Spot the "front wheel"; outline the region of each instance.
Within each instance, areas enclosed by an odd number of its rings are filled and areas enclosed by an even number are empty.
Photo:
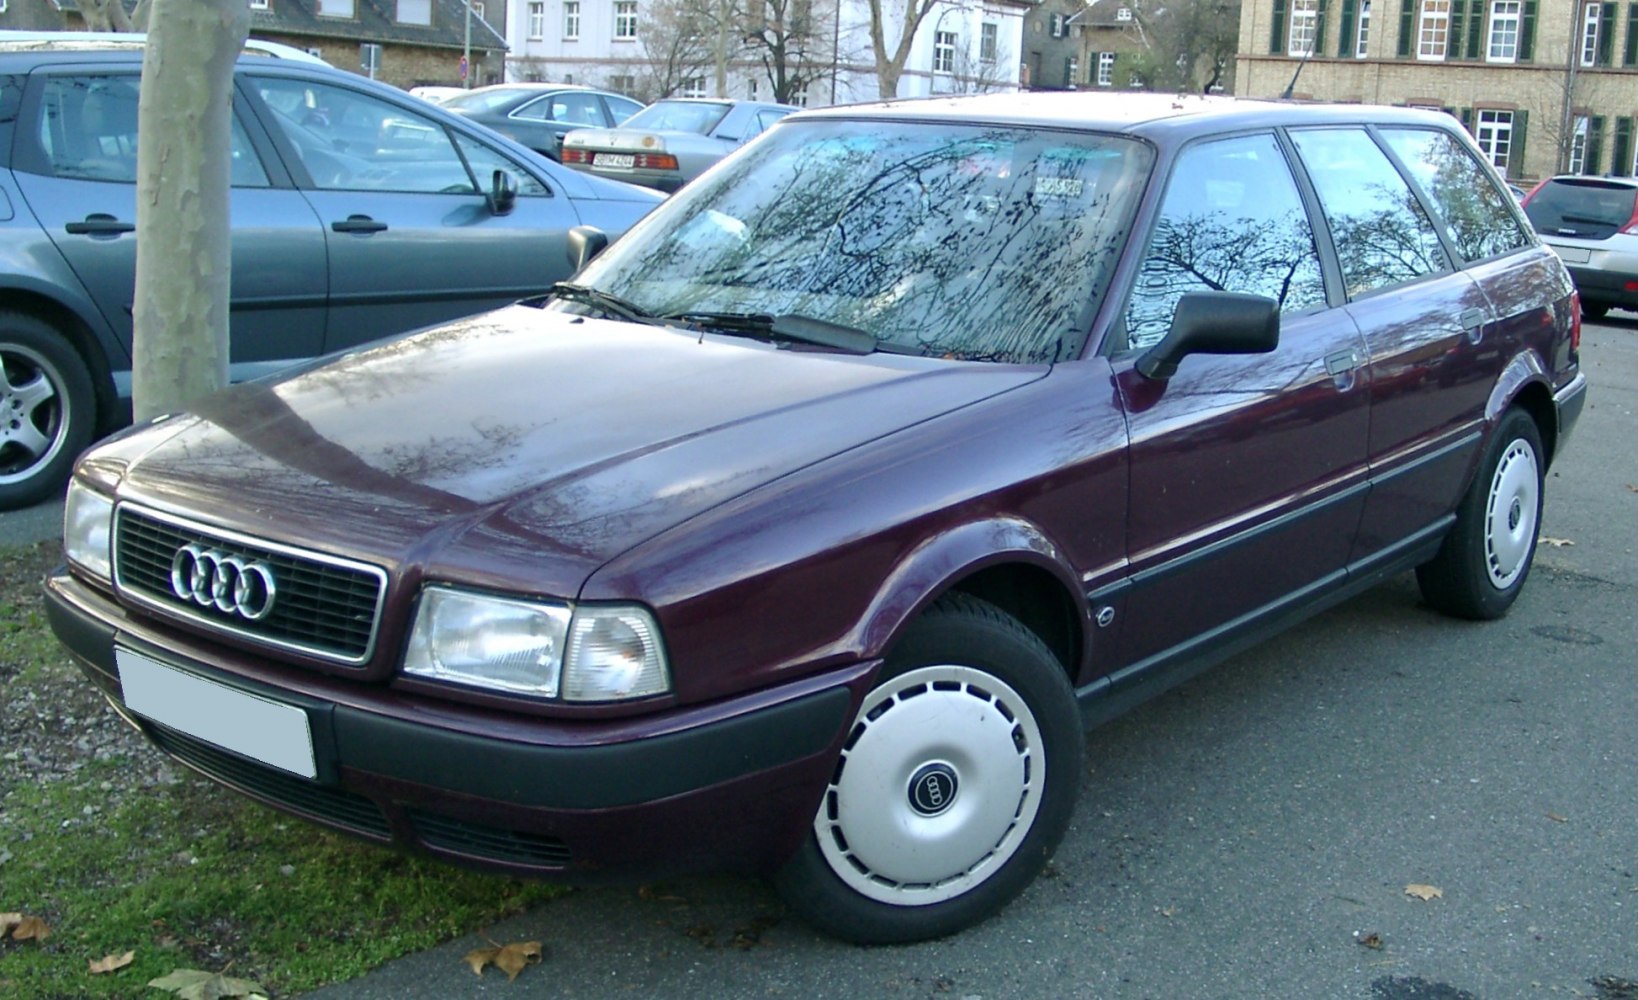
[[[1083,736],[1072,689],[1062,667],[1035,634],[991,604],[959,593],[945,596],[908,629],[884,667],[881,680],[864,700],[804,845],[775,880],[790,907],[826,934],[861,943],[896,943],[943,936],[983,920],[1013,898],[1039,873],[1065,830],[1078,788]]]
[[[1458,508],[1456,522],[1434,559],[1417,569],[1418,582],[1426,603],[1447,614],[1477,621],[1503,617],[1520,592],[1533,562],[1542,509],[1544,461],[1540,435],[1533,419],[1520,409],[1510,409],[1500,421],[1479,472]]]
[[[43,500],[62,489],[77,454],[91,442],[96,419],[94,391],[84,361],[64,337],[44,322],[20,313],[0,312],[0,510],[23,507]]]

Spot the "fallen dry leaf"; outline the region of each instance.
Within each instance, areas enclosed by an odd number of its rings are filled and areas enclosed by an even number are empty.
[[[1406,895],[1426,901],[1436,898],[1442,898],[1443,893],[1442,889],[1431,885],[1411,884],[1406,886],[1404,891]]]
[[[215,973],[192,969],[178,969],[167,975],[151,981],[146,985],[174,993],[182,1000],[226,1000],[256,997],[264,993],[264,988],[254,981],[229,977],[221,973]]]
[[[0,914],[0,938],[5,937],[11,930],[14,927],[21,922],[23,918],[23,914],[19,912],[6,912]]]
[[[1571,540],[1544,536],[1540,536],[1538,540],[1538,544],[1552,547],[1567,547],[1574,546],[1576,543]]]
[[[1638,485],[1631,484],[1627,484],[1627,489],[1635,493],[1638,493]]]
[[[1384,947],[1384,943],[1379,933],[1375,932],[1369,932],[1361,934],[1356,932],[1355,936],[1357,943],[1365,947],[1375,950],[1380,950]]]
[[[484,970],[489,964],[493,964],[507,974],[509,982],[515,980],[517,976],[527,965],[540,963],[543,959],[542,943],[537,941],[513,942],[506,945],[472,950],[462,958],[477,975],[482,976]]]
[[[111,954],[101,959],[88,962],[89,974],[105,974],[130,965],[134,959],[134,951],[128,951],[120,955]]]
[[[1547,811],[1546,817],[1551,820],[1558,823],[1567,823],[1567,818],[1561,815]]]
[[[23,914],[18,922],[11,929],[11,935],[14,940],[30,940],[43,941],[51,936],[52,930],[40,917]]]

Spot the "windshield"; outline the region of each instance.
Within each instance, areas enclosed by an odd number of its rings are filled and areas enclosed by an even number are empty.
[[[652,130],[680,131],[706,135],[725,117],[730,108],[728,104],[675,101],[660,101],[638,112],[622,123],[622,127]]]
[[[711,312],[802,316],[864,331],[888,347],[937,356],[1017,362],[1057,361],[1077,351],[1106,288],[1153,157],[1146,145],[1120,137],[1002,127],[967,127],[944,124],[813,121],[781,124],[703,181],[685,188],[596,260],[577,279],[659,315]]]

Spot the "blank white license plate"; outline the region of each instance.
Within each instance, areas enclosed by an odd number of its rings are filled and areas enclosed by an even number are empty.
[[[1590,251],[1586,248],[1580,247],[1556,246],[1551,247],[1566,263],[1587,263],[1590,259]]]
[[[616,169],[633,169],[635,162],[635,154],[622,154],[600,153],[594,156],[594,165]]]
[[[127,649],[116,647],[115,656],[126,706],[137,714],[222,748],[307,778],[316,778],[316,765],[308,716],[302,709],[256,696],[174,668]]]

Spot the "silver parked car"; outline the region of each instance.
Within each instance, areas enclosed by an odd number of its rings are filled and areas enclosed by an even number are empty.
[[[576,130],[565,136],[561,158],[564,165],[604,177],[628,181],[672,193],[745,142],[753,138],[780,119],[798,109],[784,105],[758,102],[690,99],[666,99],[649,106],[617,128]]]
[[[238,63],[231,145],[232,251],[231,374],[237,381],[367,341],[497,307],[543,291],[569,274],[567,231],[583,223],[621,233],[662,199],[650,191],[572,172],[503,137],[397,90],[313,61],[247,53]],[[0,509],[26,505],[60,490],[76,453],[128,415],[135,260],[137,114],[142,42],[0,40],[0,414]]]
[[[1522,205],[1544,243],[1551,247],[1562,258],[1579,289],[1583,313],[1590,318],[1602,318],[1610,308],[1638,309],[1638,179],[1627,177],[1604,177],[1568,175],[1548,178],[1527,195]]]

